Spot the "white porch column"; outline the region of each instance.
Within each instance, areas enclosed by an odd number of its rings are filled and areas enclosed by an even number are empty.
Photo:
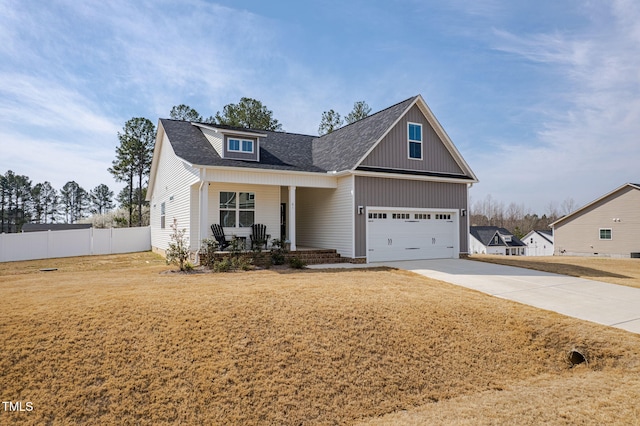
[[[296,186],[288,186],[289,197],[288,201],[289,206],[288,223],[288,232],[290,244],[290,250],[295,252],[296,248]]]
[[[204,239],[208,238],[209,234],[208,213],[208,203],[209,183],[206,181],[201,181],[199,189],[199,235],[199,239],[196,247],[194,247],[195,250],[199,250],[201,246]]]

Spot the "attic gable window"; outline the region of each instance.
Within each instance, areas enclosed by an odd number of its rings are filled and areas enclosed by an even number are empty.
[[[417,123],[408,123],[408,155],[409,159],[422,160],[423,156],[422,153],[422,125]]]
[[[228,143],[227,150],[231,152],[235,152],[252,153],[254,152],[254,140],[243,139],[229,138]]]

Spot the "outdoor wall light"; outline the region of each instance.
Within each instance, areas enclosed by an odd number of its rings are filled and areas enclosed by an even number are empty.
[[[464,217],[465,217],[467,213],[466,210],[467,209],[461,209],[461,216]]]
[[[359,215],[362,215],[364,211],[364,207],[362,206],[358,206],[357,210]]]

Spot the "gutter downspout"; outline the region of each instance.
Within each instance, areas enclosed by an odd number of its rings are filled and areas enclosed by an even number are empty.
[[[471,245],[470,224],[471,209],[470,202],[470,189],[472,188],[473,184],[474,183],[469,183],[468,185],[467,196],[467,203],[466,228],[467,250],[467,255],[471,255]]]

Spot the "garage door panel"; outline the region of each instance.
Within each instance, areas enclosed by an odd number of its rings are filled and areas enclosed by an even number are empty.
[[[411,260],[454,257],[454,249],[455,223],[451,218],[453,213],[442,214],[437,212],[421,211],[385,213],[373,210],[368,213],[368,261]]]

